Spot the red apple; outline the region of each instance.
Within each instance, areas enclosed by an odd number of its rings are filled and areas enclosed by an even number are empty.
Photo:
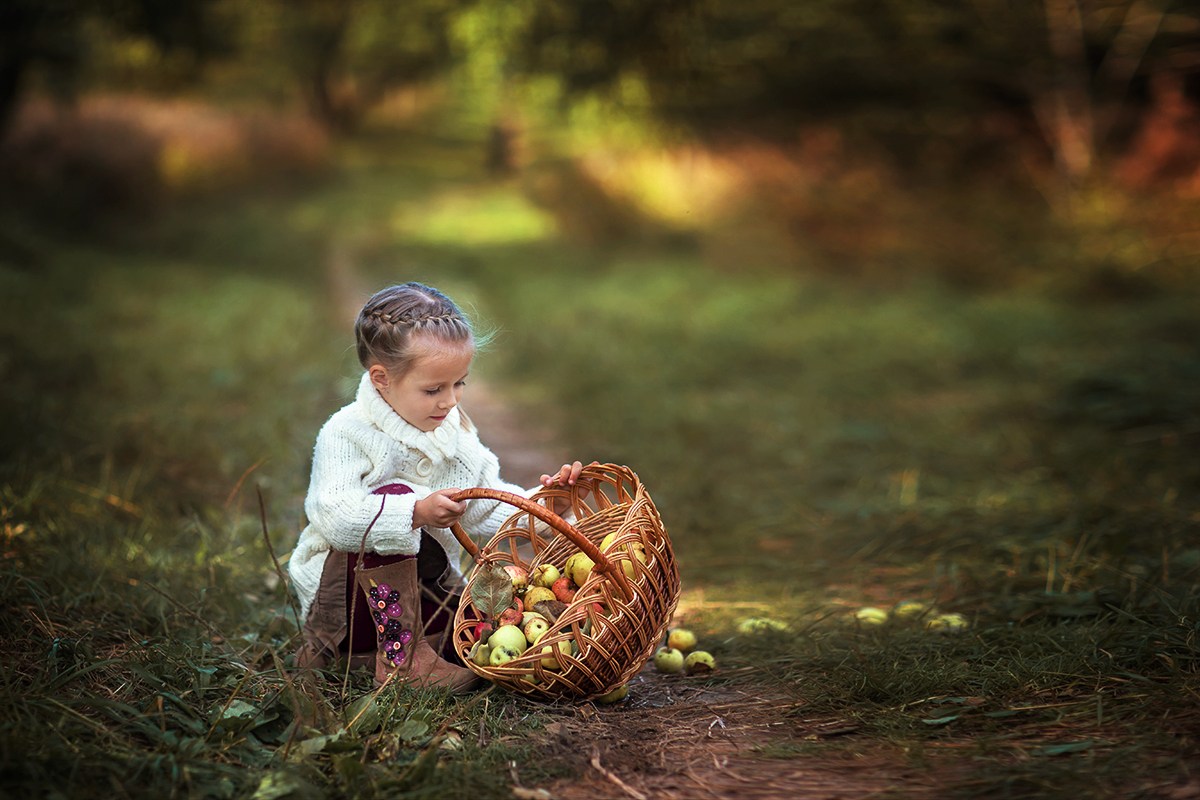
[[[478,622],[473,629],[473,636],[476,641],[480,640],[485,634],[490,633],[493,629],[492,623],[487,622]]]
[[[501,626],[508,625],[519,626],[523,616],[523,612],[515,607],[510,607],[501,613],[498,618],[498,621]]]
[[[572,602],[577,590],[572,587],[570,578],[566,576],[562,576],[553,584],[552,589],[556,598],[561,602],[568,604]]]
[[[514,592],[518,594],[523,594],[528,585],[528,573],[524,568],[516,565],[507,565],[503,568],[512,581]]]

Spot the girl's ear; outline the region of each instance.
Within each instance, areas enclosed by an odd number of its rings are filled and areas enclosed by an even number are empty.
[[[387,389],[390,383],[387,371],[381,364],[375,364],[369,368],[368,373],[371,383],[379,390]]]

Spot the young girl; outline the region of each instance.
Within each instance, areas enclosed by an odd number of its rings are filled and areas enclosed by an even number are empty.
[[[377,292],[362,309],[355,324],[357,355],[364,369],[354,402],[335,413],[318,433],[305,509],[309,522],[289,560],[289,573],[301,602],[304,642],[294,658],[299,669],[323,668],[342,654],[354,661],[374,661],[376,684],[391,678],[463,692],[481,683],[447,646],[448,662],[440,642],[451,621],[464,580],[458,568],[461,546],[448,528],[457,520],[472,537],[487,538],[516,510],[509,504],[490,500],[453,501],[450,497],[465,487],[487,487],[529,496],[540,486],[527,490],[501,480],[497,457],[481,443],[473,425],[458,408],[475,352],[474,331],[454,303],[437,290],[414,282]],[[574,484],[583,466],[578,461],[541,478],[544,486]]]

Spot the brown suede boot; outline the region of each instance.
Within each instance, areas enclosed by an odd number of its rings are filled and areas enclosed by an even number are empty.
[[[410,559],[393,564],[356,571],[356,580],[376,624],[378,647],[376,654],[375,683],[381,686],[391,675],[393,681],[410,681],[420,686],[448,688],[452,693],[464,693],[480,686],[484,680],[467,669],[455,666],[440,658],[425,639],[421,617],[421,599],[416,560]]]

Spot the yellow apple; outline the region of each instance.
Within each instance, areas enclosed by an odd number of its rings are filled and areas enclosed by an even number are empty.
[[[712,655],[705,651],[697,650],[687,655],[684,664],[684,669],[688,675],[702,674],[706,674],[715,670],[715,661]]]
[[[533,619],[524,627],[523,631],[527,641],[531,645],[535,644],[550,628],[549,623],[543,618],[539,616]]]
[[[537,586],[549,588],[561,575],[559,569],[553,564],[542,564],[534,568],[530,576],[529,582],[533,586]]]
[[[597,702],[603,704],[610,704],[618,702],[626,698],[629,693],[629,688],[628,683],[624,683],[603,696],[597,698]]]
[[[875,626],[882,625],[888,621],[888,613],[882,609],[874,607],[865,607],[858,610],[855,614],[855,619],[860,625],[869,626]]]
[[[692,650],[696,647],[698,641],[696,635],[688,629],[678,628],[671,631],[668,636],[667,645],[670,648],[676,649],[685,654]]]
[[[524,601],[526,608],[532,608],[539,602],[547,600],[556,600],[556,596],[550,588],[539,586],[535,586],[527,589]]]
[[[571,580],[578,587],[582,587],[588,578],[592,570],[595,565],[594,561],[583,552],[577,552],[569,558],[566,564],[566,571]]]

